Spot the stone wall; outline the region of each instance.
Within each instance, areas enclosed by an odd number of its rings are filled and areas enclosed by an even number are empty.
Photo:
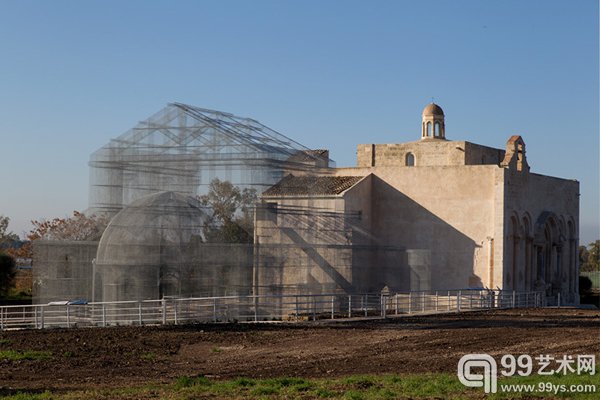
[[[362,175],[373,174],[372,203],[372,226],[373,242],[383,246],[395,246],[404,248],[409,255],[406,259],[409,271],[400,273],[405,277],[398,290],[438,290],[487,286],[489,281],[489,265],[494,256],[501,261],[502,257],[488,240],[497,236],[495,208],[496,190],[502,169],[494,165],[474,166],[452,166],[399,168],[395,167],[351,168],[340,169],[336,172],[341,175]]]
[[[405,166],[407,153],[413,154],[416,166],[446,166],[469,165],[499,165],[504,156],[504,150],[497,149],[464,141],[450,141],[435,139],[426,139],[413,142],[394,144],[362,144],[357,146],[357,167]]]
[[[576,303],[578,290],[578,251],[579,195],[579,182],[509,169],[504,169],[504,237],[505,247],[503,251],[504,264],[503,275],[499,277],[504,288],[519,290],[545,290],[549,296],[556,296],[560,291],[563,303]]]

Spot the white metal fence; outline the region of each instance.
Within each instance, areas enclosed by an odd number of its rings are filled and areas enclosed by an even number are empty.
[[[458,312],[488,309],[545,306],[545,297],[542,292],[511,292],[495,290],[451,290],[447,291],[426,291],[386,294],[330,294],[263,296],[238,296],[187,298],[175,298],[156,300],[90,303],[86,304],[4,306],[0,307],[0,329],[6,329],[132,325],[230,322],[293,321],[363,317],[386,317],[392,315],[423,313]]]

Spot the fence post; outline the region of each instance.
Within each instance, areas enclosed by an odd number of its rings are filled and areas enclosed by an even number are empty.
[[[316,321],[316,299],[313,295],[312,302],[312,307],[313,321]]]
[[[398,301],[399,303],[398,294],[397,292],[394,297],[395,301],[395,315],[398,315],[399,311],[399,306]]]
[[[412,291],[409,291],[408,304],[408,314],[411,314],[412,312]]]
[[[177,325],[178,323],[178,303],[175,299],[173,303],[174,309],[174,324]]]
[[[367,317],[368,314],[367,313],[368,298],[366,294],[362,297],[362,303],[364,312],[364,316]]]
[[[102,304],[102,326],[105,327],[106,327],[106,305],[104,304]]]
[[[138,303],[138,322],[140,326],[141,326],[143,322],[142,319],[142,305],[140,300]]]
[[[298,307],[298,295],[296,295],[296,321],[298,321],[300,312],[300,309]]]
[[[0,307],[0,330],[3,330],[4,328],[4,319],[3,321],[4,313],[4,308],[2,307]]]
[[[40,307],[41,316],[40,317],[40,328],[43,329],[44,327],[44,307]]]
[[[384,294],[380,294],[380,295],[381,314],[383,318],[386,318],[386,310],[387,306],[386,301],[387,300],[385,295]]]
[[[215,298],[213,298],[213,322],[216,323],[217,321],[217,299]]]
[[[166,300],[163,296],[163,298],[161,301],[161,314],[162,324],[165,325],[166,325],[167,321],[167,313]]]
[[[348,295],[348,318],[351,318],[352,316],[352,295]]]
[[[438,291],[436,291],[435,294],[435,311],[438,312],[438,301],[439,303]]]
[[[451,309],[451,302],[450,291],[448,291],[447,294],[447,311],[449,312]]]
[[[68,303],[66,306],[66,314],[67,328],[71,327],[70,326],[70,309]]]
[[[422,294],[422,312],[425,312],[425,291],[423,291]]]
[[[517,291],[513,290],[512,297],[512,308],[515,308],[515,302],[516,292]]]
[[[562,293],[558,292],[557,303],[558,308],[562,307],[561,306],[561,294]]]
[[[457,312],[460,312],[461,310],[461,301],[462,291],[459,290],[457,294]]]
[[[334,296],[331,296],[331,319],[334,319],[334,308],[335,304],[334,300]]]

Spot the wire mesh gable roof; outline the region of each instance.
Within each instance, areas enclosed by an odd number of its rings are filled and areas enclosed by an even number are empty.
[[[268,189],[263,193],[263,197],[299,196],[306,195],[338,195],[352,187],[359,181],[365,177],[361,176],[296,176],[289,174],[279,182]]]
[[[212,180],[217,178],[243,188],[254,188],[260,193],[278,181],[287,173],[297,171],[313,171],[334,166],[326,151],[313,151],[253,119],[239,117],[229,113],[196,107],[180,103],[172,103],[93,153],[90,158],[90,212],[98,213],[103,212],[115,213],[124,206],[141,197],[160,191],[172,191],[189,195],[196,195],[206,193]]]
[[[191,155],[216,154],[243,156],[252,153],[266,153],[278,159],[287,159],[301,153],[316,160],[317,155],[301,144],[270,128],[253,119],[239,117],[229,113],[196,107],[180,103],[171,103],[148,119],[140,122],[133,128],[108,143],[92,155],[92,162],[108,152],[114,158],[117,153],[126,158],[130,155],[187,154]]]

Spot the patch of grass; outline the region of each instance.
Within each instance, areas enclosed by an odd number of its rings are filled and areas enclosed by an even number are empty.
[[[52,354],[50,351],[38,351],[28,350],[20,352],[13,350],[4,350],[0,352],[0,360],[8,360],[12,361],[27,360],[42,360],[51,358]]]
[[[145,352],[147,353],[143,353],[140,355],[140,359],[144,360],[151,361],[155,360],[157,357],[155,353],[151,352]]]
[[[293,386],[297,387],[298,386],[302,386],[308,383],[306,379],[293,377],[285,377],[283,378],[279,378],[275,380],[276,384],[277,384],[283,387]]]
[[[278,394],[280,390],[276,387],[270,386],[261,386],[254,388],[251,392],[252,395],[257,396],[271,395]]]
[[[12,395],[7,396],[3,396],[2,399],[7,400],[46,400],[53,399],[53,397],[50,392],[46,391],[42,393],[19,393]]]
[[[251,387],[256,385],[256,382],[252,379],[246,378],[240,377],[242,378],[237,378],[232,381],[234,382],[232,382],[234,386],[243,387]]]
[[[335,396],[335,392],[333,392],[327,389],[321,388],[319,388],[314,392],[317,397],[322,398],[330,398]]]
[[[223,352],[223,349],[219,347],[213,347],[211,350],[211,352],[215,353],[219,353]]]
[[[12,343],[11,340],[2,338],[1,340],[0,338],[0,345],[8,345]]]
[[[216,380],[201,376],[182,376],[171,385],[160,385],[114,389],[106,389],[33,395],[25,394],[19,398],[9,397],[9,399],[25,400],[52,399],[74,400],[83,398],[92,400],[148,398],[163,398],[171,400],[182,400],[201,398],[228,399],[232,398],[243,399],[283,398],[293,400],[315,399],[368,400],[389,400],[401,398],[429,399],[433,398],[448,399],[478,399],[486,398],[495,399],[548,397],[557,398],[566,397],[576,399],[598,399],[598,393],[560,393],[540,392],[500,393],[493,395],[485,395],[482,388],[465,388],[452,373],[435,373],[431,374],[387,375],[372,376],[368,375],[329,379],[309,379],[290,377],[262,379],[239,378],[227,380]],[[565,376],[535,376],[503,379],[498,379],[498,388],[506,384],[531,384],[536,385],[550,382],[556,385],[576,385],[593,384],[600,392],[600,373],[593,376],[572,374]]]
[[[74,356],[74,353],[71,351],[64,351],[62,354],[63,357],[66,358],[70,358]]]
[[[345,392],[344,399],[353,400],[362,400],[365,398],[363,394],[360,392],[356,390],[349,390]]]
[[[355,376],[347,378],[342,382],[357,389],[367,389],[372,387],[376,385],[374,377],[364,376]]]
[[[307,392],[314,389],[315,385],[312,383],[308,381],[304,382],[293,385],[292,390],[296,392]]]
[[[176,389],[187,388],[197,386],[209,386],[213,383],[209,379],[203,376],[194,377],[186,376],[182,376],[177,379],[174,385]]]
[[[409,393],[415,396],[428,397],[447,397],[454,393],[460,393],[468,389],[462,385],[454,374],[426,374],[402,376],[388,376],[384,378],[384,387],[390,387],[401,393]]]

